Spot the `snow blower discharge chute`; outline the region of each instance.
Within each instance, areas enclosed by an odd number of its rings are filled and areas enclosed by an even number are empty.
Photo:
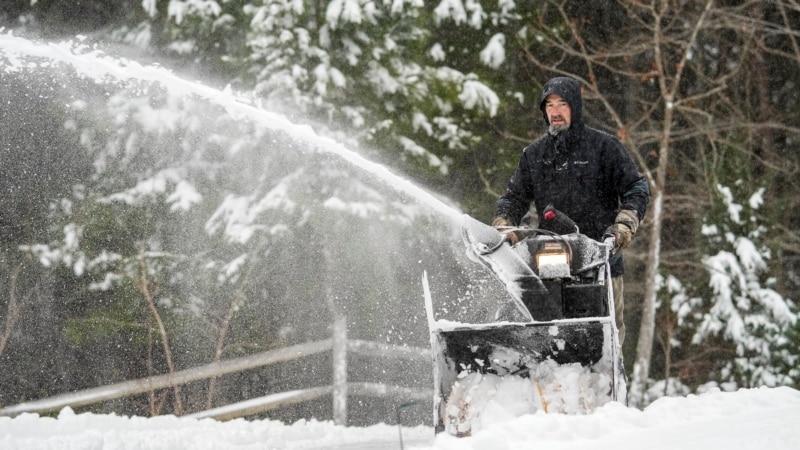
[[[436,433],[445,432],[458,436],[469,435],[498,417],[539,411],[572,414],[585,414],[610,401],[626,401],[626,383],[614,314],[613,294],[608,263],[613,247],[613,242],[598,242],[581,234],[570,219],[558,211],[548,208],[539,229],[514,229],[525,238],[512,246],[505,236],[494,228],[465,215],[462,228],[463,236],[470,258],[489,269],[504,285],[508,298],[498,310],[495,323],[469,324],[435,319],[429,290],[426,283],[426,304],[434,362],[434,415]],[[522,317],[511,322],[503,317]]]

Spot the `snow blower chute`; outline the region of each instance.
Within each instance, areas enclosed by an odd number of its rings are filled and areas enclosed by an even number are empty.
[[[553,210],[544,217],[553,220],[547,228],[517,230],[528,235],[513,247],[497,229],[464,215],[463,236],[470,258],[488,268],[503,283],[509,299],[499,310],[493,323],[468,324],[435,319],[429,290],[426,283],[426,303],[434,362],[434,410],[436,432],[447,432],[458,436],[469,435],[498,416],[538,411],[585,414],[610,401],[626,401],[626,384],[614,314],[613,296],[608,263],[612,246],[610,242],[600,243],[579,233],[570,220],[557,211]],[[512,312],[523,320],[508,321]]]

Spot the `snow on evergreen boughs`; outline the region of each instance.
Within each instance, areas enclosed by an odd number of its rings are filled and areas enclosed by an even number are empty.
[[[481,62],[486,65],[494,69],[498,69],[502,65],[506,58],[505,51],[505,34],[499,33],[493,36],[485,48],[480,53]]]
[[[713,226],[704,227],[703,231],[717,252],[703,258],[703,263],[709,274],[711,297],[705,300],[708,309],[702,315],[693,338],[693,344],[700,344],[712,337],[720,337],[734,344],[735,357],[724,365],[723,376],[746,386],[773,386],[792,383],[798,375],[797,370],[786,372],[782,366],[787,364],[791,367],[798,358],[797,349],[790,347],[786,334],[791,327],[797,324],[798,312],[794,304],[770,287],[775,282],[769,275],[766,261],[770,256],[770,249],[758,243],[765,230],[759,224],[757,210],[762,203],[763,188],[749,198],[747,207],[736,202],[731,190],[724,186],[717,186],[721,201],[726,213],[724,221]],[[698,306],[693,303],[692,310]]]
[[[295,3],[276,0],[260,6],[247,5],[243,11],[251,17],[248,43],[256,81],[256,92],[273,106],[296,108],[299,113],[320,119],[335,126],[340,124],[363,132],[361,142],[379,139],[383,142],[393,142],[404,157],[418,157],[430,167],[442,173],[448,173],[446,150],[463,151],[476,145],[469,118],[475,116],[495,116],[500,106],[499,96],[474,73],[464,73],[447,64],[448,50],[430,39],[431,27],[446,24],[481,29],[489,23],[504,23],[512,18],[513,2],[503,2],[499,10],[489,13],[476,1],[442,1],[430,12],[422,1],[367,2],[354,0],[337,0],[326,5],[322,24],[316,23],[315,7],[297,8]],[[504,33],[493,33],[485,38],[484,50],[475,56],[476,61],[496,70],[505,62]],[[421,65],[412,56],[421,42],[428,50],[428,65]],[[420,114],[431,129],[418,128]],[[463,118],[452,114],[457,111],[467,111]],[[388,121],[392,122],[390,127],[382,126]]]
[[[480,140],[475,124],[496,116],[505,97],[514,96],[515,92],[498,92],[490,79],[507,64],[507,36],[516,32],[525,20],[514,0],[503,0],[491,5],[475,0],[440,0],[432,4],[419,0],[337,0],[320,4],[301,0],[272,0],[242,3],[204,0],[172,0],[162,3],[146,1],[141,6],[154,23],[159,13],[169,19],[163,45],[181,55],[203,58],[203,51],[213,42],[214,54],[222,58],[217,65],[232,65],[232,70],[250,74],[236,82],[252,88],[262,105],[273,110],[284,111],[315,124],[316,130],[350,146],[377,145],[384,151],[400,153],[400,159],[424,170],[448,174],[454,155],[476,147]],[[141,39],[151,42],[150,33],[126,31],[125,40]],[[465,40],[457,45],[447,36],[465,31]],[[418,115],[424,115],[431,130],[418,128]]]
[[[204,17],[215,17],[220,15],[222,11],[221,7],[216,1],[210,0],[185,0],[181,1],[171,0],[168,6],[168,17],[173,18],[179,24],[189,15]],[[142,4],[147,5],[147,1]]]

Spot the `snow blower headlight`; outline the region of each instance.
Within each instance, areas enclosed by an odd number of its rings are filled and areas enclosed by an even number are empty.
[[[559,242],[547,242],[544,246],[536,255],[536,265],[539,273],[539,277],[544,279],[563,278],[570,278],[570,253],[563,243]]]
[[[537,256],[537,263],[539,267],[550,265],[555,265],[568,264],[568,255],[565,253],[554,253],[550,254],[542,254]]]

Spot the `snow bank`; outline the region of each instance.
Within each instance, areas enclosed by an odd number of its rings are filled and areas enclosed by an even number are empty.
[[[756,389],[725,393],[719,391],[679,398],[661,398],[642,411],[611,402],[589,415],[568,415],[537,413],[507,420],[496,420],[471,437],[461,439],[443,433],[435,437],[431,427],[402,428],[405,449],[458,450],[462,449],[491,450],[546,448],[550,450],[569,449],[661,449],[702,450],[722,448],[726,450],[768,448],[772,450],[797,449],[800,438],[800,391],[784,387]],[[303,421],[288,425],[268,420],[218,422],[210,419],[199,420],[169,416],[149,418],[91,414],[76,414],[66,407],[55,419],[26,413],[15,418],[0,417],[0,448],[5,450],[68,449],[277,449],[400,449],[400,433],[396,426],[379,425],[363,428],[336,426],[329,422]]]

